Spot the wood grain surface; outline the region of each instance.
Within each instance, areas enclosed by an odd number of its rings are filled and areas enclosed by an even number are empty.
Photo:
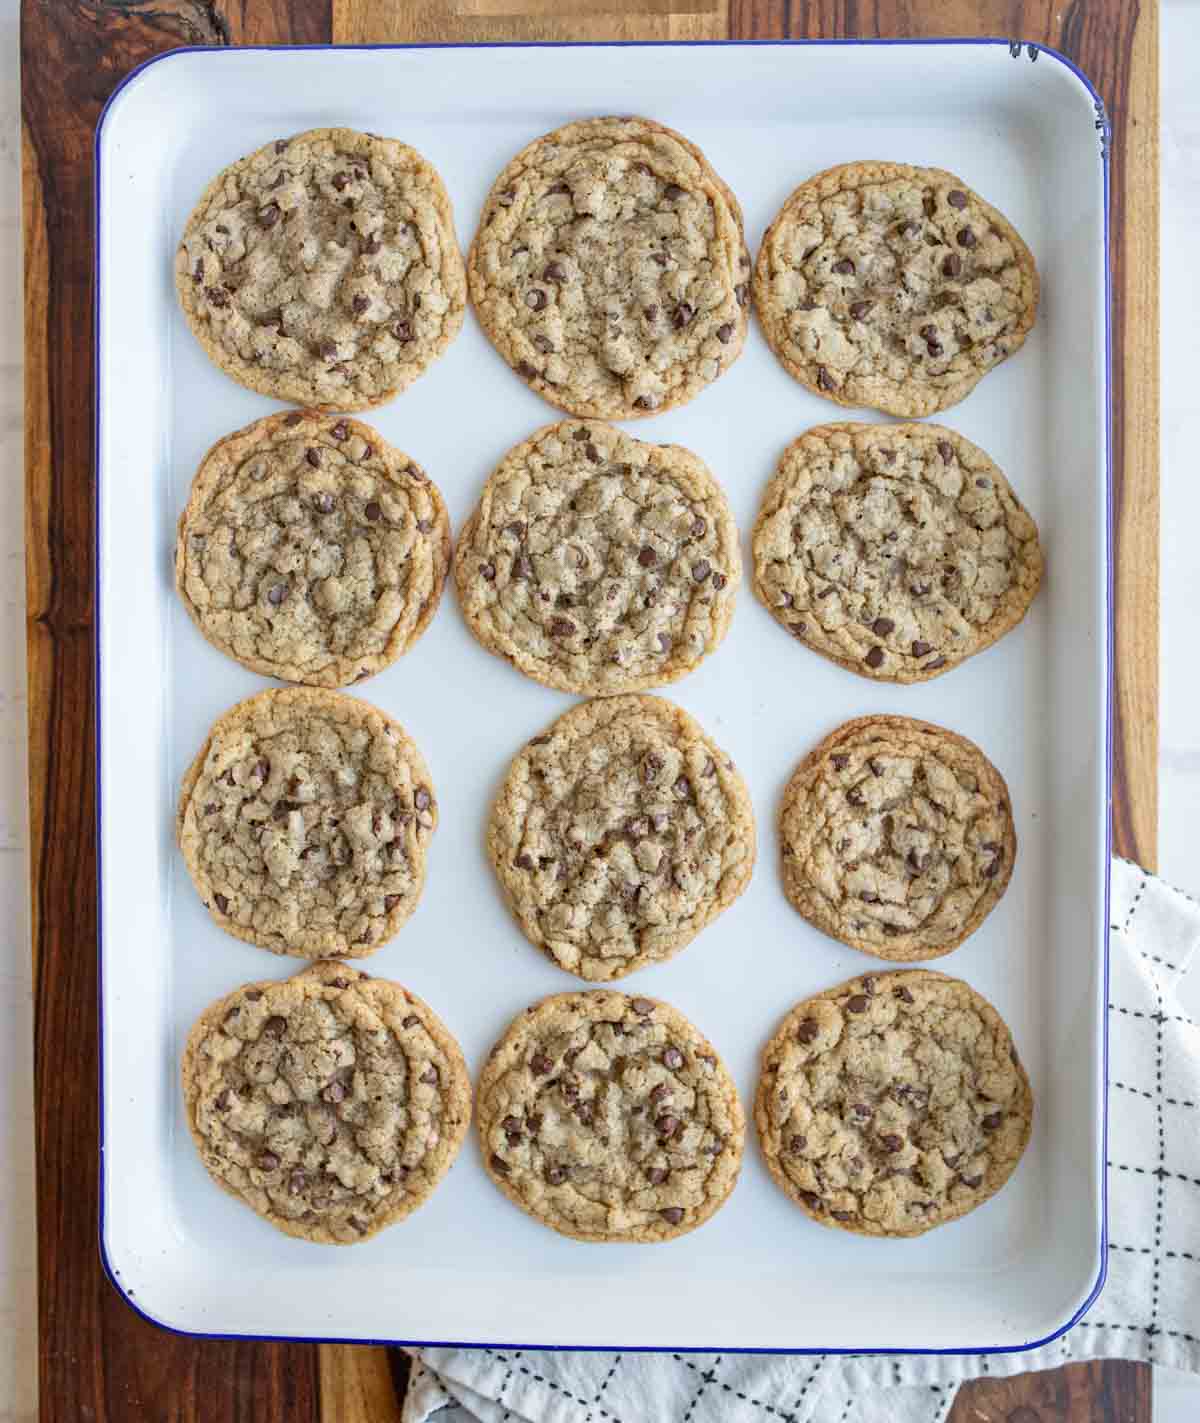
[[[29,720],[38,1169],[41,1414],[46,1423],[125,1423],[134,1419],[219,1423],[396,1423],[407,1370],[403,1355],[379,1349],[194,1340],[166,1334],[139,1318],[105,1281],[97,1252],[98,1163],[93,711],[93,571],[91,168],[92,135],[103,102],[125,73],[146,58],[176,45],[305,42],[891,37],[990,34],[1056,46],[1082,65],[1106,99],[1113,142],[1114,432],[1118,716],[1113,817],[1116,850],[1153,868],[1156,856],[1158,559],[1158,183],[1157,0],[663,0],[23,0],[22,40]],[[1150,1423],[1150,1370],[1120,1363],[1099,1363],[965,1386],[950,1416],[953,1423]]]

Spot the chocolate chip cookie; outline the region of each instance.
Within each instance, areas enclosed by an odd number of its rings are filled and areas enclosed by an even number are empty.
[[[487,835],[488,852],[510,907],[527,938],[559,966],[589,981],[611,980],[673,956],[740,895],[749,882],[755,858],[755,827],[748,789],[728,757],[683,710],[662,698],[633,695],[599,699],[571,708],[514,758],[492,810]]]
[[[284,1233],[323,1244],[353,1244],[404,1218],[427,1199],[452,1165],[468,1128],[471,1099],[468,1073],[457,1043],[434,1012],[401,984],[373,978],[337,962],[321,961],[288,980],[247,984],[209,1007],[191,1030],[181,1062],[186,1119],[202,1161],[215,1182]]]
[[[821,172],[795,189],[764,236],[754,272],[755,305],[769,342],[787,371],[811,390],[842,405],[871,407],[902,417],[927,416],[961,401],[987,372],[1022,345],[1036,318],[1040,282],[1032,254],[1008,220],[953,174],[937,169],[882,162],[855,162]]]
[[[251,670],[267,676],[314,686],[336,687],[368,677],[397,659],[419,638],[436,611],[450,558],[449,520],[439,492],[417,464],[387,444],[371,427],[345,417],[308,410],[268,416],[219,441],[202,460],[179,523],[175,565],[177,589],[192,619],[210,642]]]
[[[487,481],[479,504],[461,532],[454,560],[461,609],[480,643],[544,685],[576,693],[609,694],[662,686],[687,674],[722,641],[732,619],[741,570],[737,529],[723,492],[701,460],[683,447],[642,442],[605,423],[569,421],[546,427],[510,451]]]
[[[885,425],[829,424],[809,430],[787,448],[766,491],[753,535],[755,593],[779,623],[803,643],[860,675],[903,684],[931,679],[992,644],[1023,619],[1040,585],[1043,563],[1037,527],[990,456],[956,432],[934,424]]]
[[[736,201],[696,146],[650,119],[608,117],[573,122],[528,144],[504,169],[489,194],[467,262],[471,297],[483,326],[499,353],[543,398],[575,415],[621,420],[651,414],[688,401],[726,370],[740,353],[746,330],[750,267]]]
[[[466,299],[465,275],[447,192],[434,168],[405,143],[343,128],[313,130],[273,142],[224,169],[208,185],[187,222],[175,260],[176,288],[188,324],[212,361],[241,384],[268,396],[326,410],[361,410],[384,403],[403,390],[443,352],[461,329]]]
[[[216,924],[235,936],[278,953],[308,958],[364,956],[393,936],[414,911],[424,883],[427,848],[438,818],[432,784],[421,754],[398,722],[369,704],[337,692],[292,688],[264,691],[241,702],[217,720],[185,776],[178,805],[177,834],[189,874]]]
[[[764,1051],[755,1114],[761,1146],[774,1180],[810,1216],[821,1223],[863,1235],[913,1237],[967,1214],[995,1194],[1012,1175],[1030,1138],[1034,1099],[1009,1031],[995,1009],[966,983],[931,970],[865,975],[801,1002],[790,1012]]]
[[[899,716],[868,716],[844,723],[803,759],[784,792],[780,818],[783,884],[789,902],[815,927],[858,950],[892,961],[921,961],[947,954],[978,928],[1007,889],[1017,850],[1009,793],[1002,775],[971,741],[941,727]]]
[[[494,1182],[522,1210],[558,1232],[585,1241],[658,1242],[682,1235],[702,1224],[722,1206],[737,1183],[744,1143],[744,1117],[734,1084],[714,1048],[681,1013],[661,1001],[593,990],[549,997],[520,1014],[494,1048],[478,1082],[478,1123],[485,1164]]]

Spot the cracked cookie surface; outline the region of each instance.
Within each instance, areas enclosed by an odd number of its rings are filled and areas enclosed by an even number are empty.
[[[470,1083],[459,1047],[435,1012],[398,983],[372,978],[343,964],[323,960],[288,980],[247,984],[210,1006],[193,1027],[184,1050],[181,1073],[187,1120],[203,1164],[216,1183],[285,1233],[320,1243],[353,1244],[402,1219],[427,1199],[454,1161],[467,1131],[471,1104]]]
[[[1009,791],[1000,773],[974,743],[944,728],[904,717],[872,716],[846,722],[823,741],[800,764],[785,790],[780,816],[783,885],[790,903],[815,927],[850,946],[886,960],[917,961],[938,957],[954,949],[983,922],[1007,889],[1017,851]]]
[[[480,643],[544,685],[578,693],[607,694],[640,690],[672,682],[692,671],[722,641],[732,619],[741,572],[737,529],[724,494],[701,459],[680,446],[649,444],[599,422],[566,421],[544,428],[509,452],[487,481],[479,504],[463,528],[454,558],[460,604],[470,628]]]
[[[790,444],[766,490],[753,533],[754,591],[776,620],[803,643],[862,676],[905,683],[928,680],[991,645],[1023,618],[1040,586],[1043,563],[1037,527],[989,455],[955,432],[934,424],[886,425],[845,423],[818,426]]]
[[[218,719],[185,776],[178,806],[177,837],[193,882],[216,924],[235,936],[278,953],[310,958],[366,956],[395,934],[415,909],[424,883],[426,853],[438,816],[431,780],[421,754],[399,723],[369,704],[338,692],[292,688],[265,691],[245,700]]]
[[[257,674],[315,686],[336,687],[368,677],[401,656],[421,635],[437,608],[450,558],[449,520],[439,492],[417,464],[385,442],[374,429],[349,418],[301,410],[267,417],[219,441],[202,460],[179,522],[176,552],[176,585],[186,608],[207,640]]]
[[[688,401],[727,369],[740,353],[746,332],[750,269],[736,199],[694,145],[669,129],[642,118],[596,118],[566,125],[530,143],[503,170],[487,198],[467,263],[471,298],[486,332],[508,364],[545,399],[575,415],[621,420],[651,414]]]
[[[735,1086],[714,1048],[681,1013],[661,1001],[598,990],[548,997],[516,1018],[492,1051],[478,1082],[478,1127],[487,1172],[508,1198],[537,1220],[564,1234],[587,1241],[657,1242],[685,1234],[703,1223],[725,1202],[737,1181],[744,1145],[744,1117]]]
[[[1030,1138],[1034,1099],[1010,1033],[995,1009],[966,983],[926,969],[863,976],[801,1002],[790,1012],[764,1051],[755,1114],[761,1146],[774,1180],[805,1212],[820,1223],[871,1236],[914,1236],[963,1216],[994,1195],[1009,1180]]]
[[[466,299],[465,270],[455,235],[451,205],[439,175],[423,157],[403,142],[342,128],[312,130],[270,143],[222,170],[209,184],[186,223],[175,261],[176,289],[188,324],[211,359],[232,378],[262,394],[326,410],[361,410],[386,402],[404,389],[443,352],[461,329]]]
[[[684,711],[665,699],[634,695],[594,700],[570,709],[515,757],[493,807],[487,833],[488,853],[510,907],[529,940],[562,968],[590,981],[610,980],[673,956],[740,895],[750,880],[755,857],[755,827],[748,789],[729,758]]]
[[[1040,282],[1031,252],[1006,218],[950,172],[883,162],[857,162],[823,171],[796,188],[766,232],[753,273],[755,305],[770,344],[789,373],[819,395],[844,405],[875,408],[903,418],[926,416],[955,404],[991,369],[1022,345],[1036,318]]]

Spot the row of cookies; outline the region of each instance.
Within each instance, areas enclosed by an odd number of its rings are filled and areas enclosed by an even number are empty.
[[[764,333],[785,368],[811,390],[842,405],[871,407],[905,417],[929,415],[962,399],[984,374],[1022,345],[1036,318],[1039,290],[1035,259],[1007,219],[954,175],[942,170],[868,161],[840,165],[809,178],[792,193],[765,234],[752,277],[738,200],[694,143],[651,119],[609,117],[572,122],[529,143],[501,172],[487,196],[465,270],[445,186],[429,162],[403,142],[343,128],[313,130],[268,144],[219,172],[207,186],[187,221],[175,259],[176,288],[186,320],[207,354],[228,374],[259,393],[328,411],[363,410],[392,399],[441,355],[461,329],[468,293],[494,347],[525,382],[554,405],[576,416],[617,419],[648,415],[687,402],[734,363],[745,340],[751,288]]]
[[[644,690],[678,680],[718,647],[731,623],[742,571],[738,532],[723,490],[699,457],[681,446],[650,444],[603,422],[564,421],[543,428],[508,452],[491,474],[461,531],[453,561],[461,610],[479,643],[534,679],[559,690],[595,695]],[[175,558],[177,589],[192,619],[213,644],[255,672],[309,685],[338,686],[373,675],[414,645],[435,614],[451,559],[450,525],[439,490],[423,469],[362,422],[307,410],[271,415],[216,442],[197,470],[179,525]],[[1036,525],[995,463],[969,440],[939,425],[836,424],[812,428],[788,447],[765,491],[752,539],[754,591],[775,618],[801,642],[863,676],[900,682],[927,681],[990,645],[1024,617],[1041,583],[1042,557]]]
[[[748,788],[729,757],[684,710],[663,698],[631,695],[596,699],[573,706],[515,756],[491,808],[486,834],[488,854],[505,898],[525,936],[558,966],[588,981],[608,981],[674,956],[746,890],[756,859],[756,829]],[[308,958],[357,957],[374,952],[404,924],[419,902],[438,809],[430,775],[420,752],[398,722],[367,703],[336,692],[294,688],[261,691],[218,719],[184,777],[177,815],[178,841],[195,887],[221,929],[274,952]],[[877,716],[846,722],[804,758],[785,790],[779,822],[783,881],[788,900],[815,927],[864,952],[895,961],[923,961],[951,951],[981,924],[1008,886],[1017,849],[1005,780],[975,744],[947,730],[908,718]]]
[[[321,1243],[353,1244],[404,1218],[433,1193],[459,1153],[471,1116],[471,1085],[460,1047],[433,1010],[403,986],[325,959],[290,979],[245,985],[208,1007],[190,1032],[181,1064],[186,1117],[203,1164],[215,1182],[285,1233]],[[1010,1033],[992,1006],[963,982],[925,969],[865,976],[809,998],[790,1010],[762,1054],[755,1118],[764,1158],[775,1181],[809,1216],[825,1224],[872,1236],[914,1236],[969,1213],[1006,1184],[1029,1140],[1034,1100]],[[738,1179],[744,1148],[744,1114],[731,1076],[710,1042],[677,1010],[662,1001],[597,990],[549,997],[521,1012],[494,1046],[480,1074],[476,1096],[480,1145],[487,1173],[508,1198],[541,1223],[578,1240],[658,1243],[694,1230],[725,1204]]]

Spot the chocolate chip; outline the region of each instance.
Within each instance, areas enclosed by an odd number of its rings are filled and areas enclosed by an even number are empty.
[[[567,195],[571,191],[569,185],[565,182],[560,181],[549,188],[548,195]]]
[[[835,770],[844,770],[849,764],[850,757],[847,754],[835,753],[831,758],[831,762]]]
[[[923,670],[937,670],[946,666],[946,657],[939,657],[925,664]]]
[[[281,209],[277,203],[272,202],[259,209],[257,216],[260,223],[265,229],[270,229],[278,222],[281,216]]]
[[[288,427],[293,427],[301,422],[303,416],[301,412],[290,412],[283,420],[283,424]]]
[[[632,1000],[631,1006],[634,1012],[638,1015],[644,1017],[651,1015],[654,1009],[654,1003],[650,1000],[640,997]]]
[[[206,289],[205,295],[210,304],[219,309],[223,309],[229,305],[229,293],[222,286],[214,286]]]
[[[556,1164],[548,1166],[545,1172],[545,1179],[547,1183],[553,1186],[561,1185],[566,1180],[567,1174],[566,1168]]]
[[[802,1021],[798,1026],[796,1035],[799,1042],[803,1044],[809,1044],[816,1040],[820,1031],[818,1023],[810,1018]]]
[[[735,297],[739,306],[744,308],[747,304],[749,297],[749,293],[748,286],[744,283],[735,286]]]
[[[664,1051],[662,1055],[662,1061],[664,1066],[673,1071],[680,1069],[684,1063],[684,1058],[682,1053],[676,1048],[672,1046],[668,1046]]]
[[[527,307],[536,312],[544,309],[548,301],[547,294],[539,288],[533,288],[527,292],[524,299]]]
[[[830,392],[836,390],[836,383],[830,375],[825,366],[819,366],[817,374],[818,385],[820,389]]]
[[[259,1169],[266,1172],[272,1172],[278,1169],[280,1162],[280,1158],[274,1153],[268,1150],[264,1150],[258,1157],[257,1162]]]
[[[907,857],[907,862],[916,874],[923,873],[928,863],[928,857],[920,855],[918,851],[914,848],[909,851]]]
[[[438,1085],[440,1081],[440,1075],[436,1066],[432,1065],[417,1079],[422,1083],[426,1085]]]
[[[348,174],[343,171],[339,171],[333,175],[331,182],[337,191],[342,192],[350,181]]]
[[[550,282],[562,282],[566,280],[567,274],[565,269],[560,263],[555,261],[548,264],[544,270],[543,275],[543,279]]]
[[[331,436],[340,442],[347,439],[349,432],[347,424],[344,420],[340,420],[333,425],[330,431]]]
[[[361,294],[357,294],[352,298],[351,305],[353,313],[359,315],[364,314],[368,309],[370,305],[369,298]]]
[[[968,250],[974,248],[977,243],[976,235],[971,227],[965,227],[957,232],[957,241],[959,245]]]
[[[382,243],[379,237],[373,234],[369,237],[364,245],[364,252],[368,255],[376,255],[381,249]]]
[[[573,635],[576,630],[576,625],[566,618],[556,617],[550,621],[549,630],[552,637],[567,637]]]
[[[493,1169],[500,1174],[505,1175],[509,1174],[509,1165],[497,1154],[491,1154],[490,1163]]]
[[[416,791],[414,797],[414,805],[418,811],[423,811],[428,809],[431,804],[431,796],[428,790],[424,787],[419,787]]]
[[[1004,1119],[1004,1112],[995,1112],[985,1116],[982,1120],[981,1125],[984,1130],[989,1132],[994,1131],[1000,1127]]]
[[[549,1058],[541,1053],[535,1053],[530,1061],[530,1070],[536,1075],[545,1075],[551,1071],[553,1064]]]
[[[419,1025],[420,1020],[415,1014],[409,1014],[402,1020],[402,1027],[408,1029]]]
[[[869,1005],[869,998],[864,994],[857,994],[850,997],[846,1004],[847,1010],[851,1013],[860,1014],[866,1011]],[[868,897],[863,895],[864,900]],[[875,895],[876,902],[878,897]]]
[[[719,341],[723,344],[729,344],[732,340],[735,333],[735,329],[733,325],[729,323],[725,323],[718,328],[716,334]]]
[[[902,986],[897,988],[893,992],[893,996],[899,1000],[907,1004],[911,1004],[915,1001],[911,991]]]
[[[510,189],[499,195],[496,200],[498,205],[506,208],[511,206],[515,199],[515,190]]]
[[[496,574],[496,570],[495,565],[489,562],[482,565],[479,570],[482,577],[487,581],[494,581]]]
[[[842,275],[851,275],[855,274],[855,264],[850,258],[844,258],[833,264],[832,270],[835,274]]]
[[[947,194],[946,201],[953,207],[959,210],[965,209],[967,202],[967,196],[962,190],[952,189]]]
[[[687,190],[673,183],[665,185],[664,195],[668,201],[676,201],[685,196]]]
[[[789,1141],[789,1150],[791,1154],[798,1155],[806,1149],[807,1145],[807,1140],[806,1136],[798,1134],[793,1134]]]
[[[660,1214],[670,1225],[678,1225],[682,1221],[684,1213],[682,1209],[678,1207],[672,1207],[661,1209]]]
[[[636,398],[633,403],[636,408],[649,411],[655,409],[658,403],[658,398],[651,395],[643,395]]]
[[[830,1214],[835,1219],[843,1222],[851,1220],[855,1217],[855,1212],[848,1210],[843,1210],[831,1209]]]
[[[695,314],[695,308],[688,303],[683,302],[676,307],[672,319],[672,324],[676,330],[680,330],[691,322]]]
[[[719,591],[723,590],[727,584],[728,580],[724,574],[715,571],[712,576],[712,585],[714,590]]]
[[[408,320],[400,320],[395,323],[392,328],[392,333],[395,339],[401,344],[406,344],[412,341],[413,335],[411,324]]]
[[[978,1187],[982,1182],[982,1175],[976,1175],[972,1176],[960,1175],[958,1178],[963,1185],[973,1189]]]
[[[952,252],[946,256],[942,264],[942,274],[953,279],[961,274],[962,266],[961,258],[957,254]]]
[[[384,903],[385,913],[391,913],[400,901],[401,896],[397,894],[389,894],[384,897]]]
[[[799,1194],[804,1204],[811,1210],[820,1213],[824,1208],[824,1204],[822,1200],[816,1193],[808,1191],[800,1191]]]
[[[880,1137],[880,1144],[887,1153],[892,1154],[900,1151],[903,1147],[903,1140],[901,1136],[894,1134],[888,1134]]]
[[[659,633],[657,639],[660,650],[664,653],[670,651],[672,644],[672,640],[668,634],[664,633]]]
[[[864,1122],[870,1119],[873,1115],[873,1109],[868,1103],[860,1102],[852,1105],[850,1109],[851,1116],[858,1122]]]
[[[893,632],[895,625],[892,619],[881,617],[876,619],[872,625],[872,629],[876,636],[880,637],[884,637]]]
[[[203,281],[204,274],[203,259],[197,259],[192,274],[194,282],[199,283]]]
[[[847,791],[846,798],[848,803],[854,806],[860,806],[864,803],[862,794],[858,787],[852,787]]]
[[[222,914],[227,913],[229,906],[229,901],[223,894],[215,893],[213,898],[217,908]]]
[[[306,449],[305,458],[309,465],[315,468],[319,468],[321,464],[321,458],[320,451],[312,446]]]
[[[879,895],[873,892],[865,891],[859,895],[859,899],[863,902],[869,904],[876,904],[880,902]]]
[[[944,348],[940,342],[935,340],[927,342],[927,352],[929,356],[935,358],[943,354]]]
[[[656,1119],[655,1126],[657,1133],[664,1139],[669,1139],[677,1133],[681,1125],[680,1119],[670,1114],[665,1114]]]
[[[338,349],[336,345],[333,341],[322,341],[319,347],[319,354],[324,361],[331,363],[336,361],[338,357]]]
[[[864,660],[866,665],[874,669],[878,669],[883,663],[885,659],[885,655],[883,649],[878,646],[874,646],[866,655]]]
[[[852,319],[857,320],[862,320],[872,309],[874,305],[874,301],[864,300],[852,303],[849,308],[849,313]]]

